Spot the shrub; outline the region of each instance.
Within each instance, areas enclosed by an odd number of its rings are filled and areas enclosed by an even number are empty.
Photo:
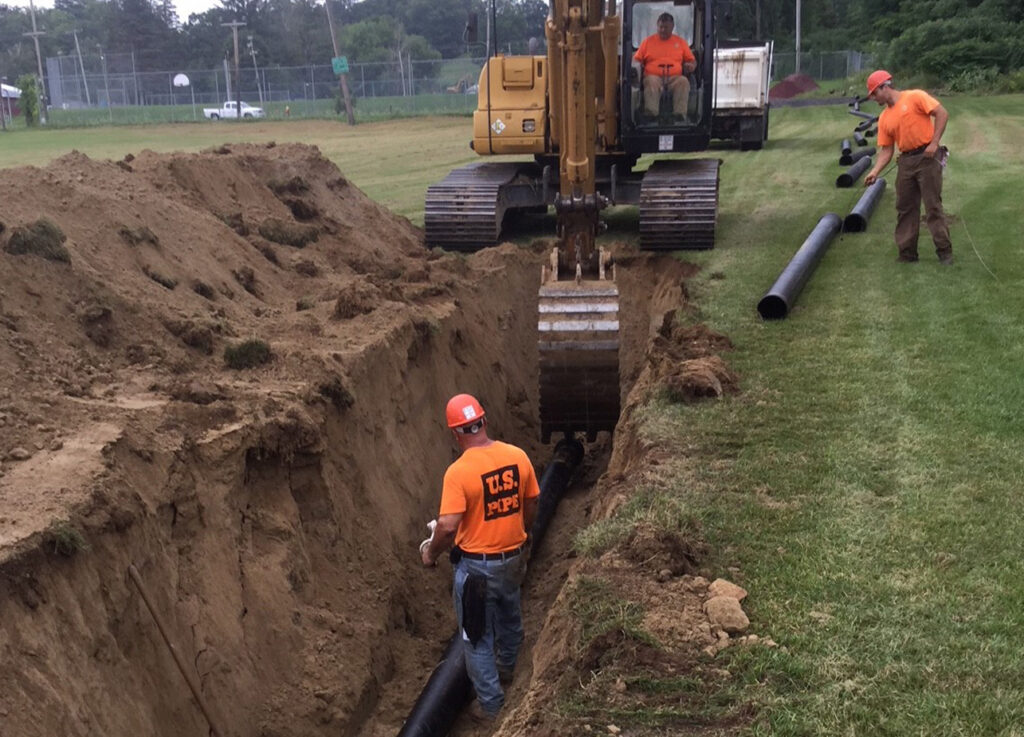
[[[249,339],[238,344],[226,347],[224,353],[225,363],[229,368],[237,370],[255,367],[269,362],[272,357],[271,349],[268,343],[259,339]]]
[[[69,557],[80,551],[88,550],[90,546],[80,531],[68,522],[60,522],[51,525],[47,530],[46,535],[48,542],[52,544],[54,553],[65,557]]]

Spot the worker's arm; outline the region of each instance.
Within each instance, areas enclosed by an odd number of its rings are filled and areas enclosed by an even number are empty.
[[[934,134],[924,153],[927,157],[934,157],[938,150],[940,142],[950,116],[941,104],[931,113],[934,118]]]
[[[523,510],[523,520],[524,528],[528,535],[530,535],[536,518],[539,505],[539,497],[525,499]]]
[[[682,66],[683,74],[686,75],[693,73],[696,69],[696,61],[687,61],[683,60]]]
[[[894,152],[894,145],[883,146],[878,156],[877,162],[865,178],[864,182],[865,186],[869,186],[876,181],[879,174],[891,160]]]
[[[440,515],[437,520],[437,524],[429,544],[424,549],[421,556],[423,564],[428,567],[435,565],[437,558],[452,546],[457,531],[463,517],[463,513]]]

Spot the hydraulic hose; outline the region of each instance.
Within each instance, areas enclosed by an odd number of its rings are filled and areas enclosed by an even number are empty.
[[[448,734],[459,713],[472,696],[471,684],[465,666],[461,633],[457,631],[450,640],[439,662],[435,667],[397,737],[443,737]],[[531,532],[531,551],[535,553],[544,537],[558,504],[567,488],[574,471],[582,459],[584,453],[582,443],[574,439],[563,439],[556,446],[551,460],[539,480],[540,494],[537,517]]]
[[[762,318],[768,320],[785,318],[794,303],[833,239],[840,229],[842,222],[838,214],[832,213],[825,213],[785,268],[771,288],[759,302],[757,308]]]

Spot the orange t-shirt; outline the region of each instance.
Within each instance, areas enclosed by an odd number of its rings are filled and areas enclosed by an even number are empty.
[[[911,150],[930,143],[934,134],[934,124],[930,115],[941,105],[937,100],[922,90],[903,90],[894,105],[883,110],[878,121],[877,141],[880,146],[890,146],[895,143],[901,152]]]
[[[447,469],[444,478],[439,515],[463,513],[463,517],[457,532],[455,543],[465,551],[477,553],[497,553],[515,549],[523,544],[527,537],[523,521],[523,502],[540,495],[540,490],[532,464],[524,451],[518,447],[495,440],[490,446],[469,448]]]
[[[683,62],[695,63],[696,60],[687,42],[679,36],[673,34],[666,40],[662,40],[658,34],[653,34],[643,41],[634,56],[635,60],[644,64],[644,75],[662,76],[663,72],[660,64],[671,64],[667,74],[671,76],[678,76],[682,74],[682,66]]]

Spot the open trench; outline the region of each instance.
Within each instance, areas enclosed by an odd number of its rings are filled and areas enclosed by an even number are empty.
[[[0,735],[149,735],[167,737],[208,734],[208,727],[127,570],[135,566],[179,653],[194,676],[223,735],[274,737],[333,735],[384,737],[396,734],[454,628],[448,562],[428,571],[418,563],[417,547],[436,511],[443,472],[456,455],[443,424],[443,403],[458,390],[476,393],[489,413],[492,435],[524,447],[541,468],[551,450],[537,441],[536,292],[544,249],[504,246],[468,258],[443,256],[461,277],[449,294],[409,306],[388,302],[388,328],[364,335],[357,349],[322,334],[311,344],[283,331],[276,344],[285,355],[314,352],[318,366],[338,365],[344,389],[275,377],[249,380],[252,396],[242,412],[223,411],[216,403],[184,410],[165,400],[132,403],[111,395],[97,401],[96,415],[63,445],[98,463],[76,462],[68,470],[88,491],[70,516],[84,541],[39,534],[5,549],[0,560]],[[611,437],[592,443],[531,570],[523,596],[527,639],[508,702],[513,707],[531,680],[532,649],[571,566],[570,539],[603,507],[596,495],[612,454]],[[684,302],[685,264],[672,258],[619,251],[624,414],[657,327]],[[3,477],[9,487],[47,469],[24,466]],[[99,421],[103,402],[118,406],[119,429]],[[633,444],[629,437],[616,437],[619,456]],[[452,734],[480,733],[460,720]]]

